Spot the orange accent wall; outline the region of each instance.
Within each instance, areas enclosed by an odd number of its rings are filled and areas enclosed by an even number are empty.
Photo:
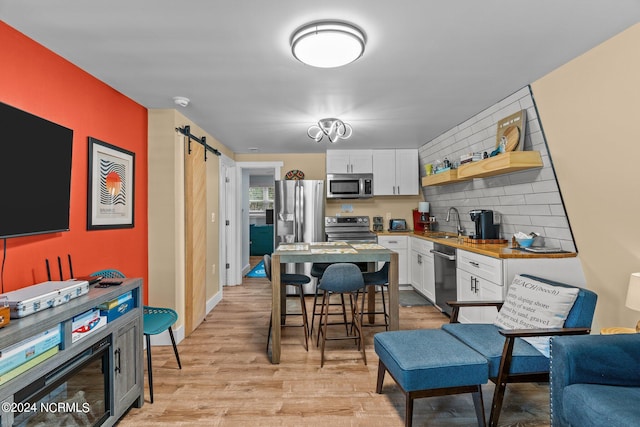
[[[147,109],[11,27],[0,20],[0,101],[74,130],[73,143],[70,231],[65,232],[7,239],[3,284],[5,292],[21,288],[47,280],[45,259],[49,259],[52,269],[52,279],[59,280],[57,257],[62,259],[64,279],[69,279],[68,254],[72,257],[74,274],[79,277],[104,268],[117,268],[130,277],[142,277],[146,284],[148,275],[147,222]],[[92,231],[86,231],[88,148],[88,136],[96,138],[135,153],[134,228]],[[3,140],[0,130],[0,144],[21,142]],[[2,199],[0,206],[10,201]],[[144,296],[147,301],[146,286]]]

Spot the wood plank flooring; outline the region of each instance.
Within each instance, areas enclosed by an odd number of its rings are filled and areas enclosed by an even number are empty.
[[[270,283],[265,279],[245,279],[242,285],[224,288],[223,299],[194,332],[178,345],[183,368],[179,370],[171,347],[153,347],[154,389],[154,404],[149,404],[148,389],[145,384],[145,403],[141,409],[132,408],[118,424],[122,427],[136,427],[169,425],[176,426],[403,426],[405,398],[391,378],[386,376],[383,395],[375,392],[378,359],[373,348],[373,334],[384,328],[364,328],[368,366],[364,365],[361,355],[352,341],[327,342],[325,367],[320,368],[320,351],[311,340],[308,353],[304,348],[301,328],[282,328],[282,356],[280,365],[272,365],[265,351],[270,310]],[[549,426],[549,390],[547,384],[515,384],[507,387],[500,426]],[[458,395],[415,400],[413,426],[477,426],[471,395]],[[436,328],[449,320],[432,306],[400,307],[400,329]],[[489,412],[494,384],[483,385],[485,411]],[[310,314],[314,298],[307,297],[307,306]],[[294,308],[298,300],[289,297],[288,306]],[[253,266],[260,258],[252,259]],[[292,316],[288,321],[297,322]]]

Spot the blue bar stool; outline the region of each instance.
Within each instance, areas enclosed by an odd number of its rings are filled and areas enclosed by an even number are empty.
[[[358,349],[362,348],[362,353],[365,365],[367,364],[364,344],[362,330],[358,313],[357,299],[359,292],[364,290],[364,281],[362,273],[358,266],[350,263],[336,263],[327,267],[319,283],[319,289],[323,291],[322,310],[319,327],[319,332],[322,336],[321,355],[321,368],[324,364],[324,356],[325,344],[327,340],[350,340],[355,339],[358,344]],[[336,336],[328,337],[327,335],[329,300],[332,294],[348,295],[350,300],[352,323],[355,327],[355,334],[351,336],[348,332],[348,326],[345,321],[345,326],[347,326],[347,334],[343,336]]]
[[[150,403],[154,402],[153,393],[153,387],[152,364],[150,339],[150,335],[156,335],[168,330],[179,369],[181,369],[181,363],[177,347],[171,326],[177,321],[178,317],[177,313],[170,308],[166,308],[143,306],[143,334],[145,335],[147,351],[147,366],[149,383],[150,399]],[[126,276],[121,272],[114,269],[107,269],[93,272],[91,276],[101,276],[104,278],[125,278]]]

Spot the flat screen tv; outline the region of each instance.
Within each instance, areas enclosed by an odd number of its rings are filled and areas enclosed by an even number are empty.
[[[69,231],[69,221],[73,130],[0,102],[0,239],[6,238],[64,231]]]

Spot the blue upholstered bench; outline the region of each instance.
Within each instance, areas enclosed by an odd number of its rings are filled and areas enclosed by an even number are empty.
[[[379,359],[376,393],[381,393],[385,374],[388,371],[405,395],[405,425],[408,427],[412,425],[413,400],[418,398],[465,393],[472,393],[479,426],[485,426],[485,417],[481,389],[481,385],[488,382],[488,360],[445,331],[438,329],[414,330],[382,332],[374,335],[374,347]]]

